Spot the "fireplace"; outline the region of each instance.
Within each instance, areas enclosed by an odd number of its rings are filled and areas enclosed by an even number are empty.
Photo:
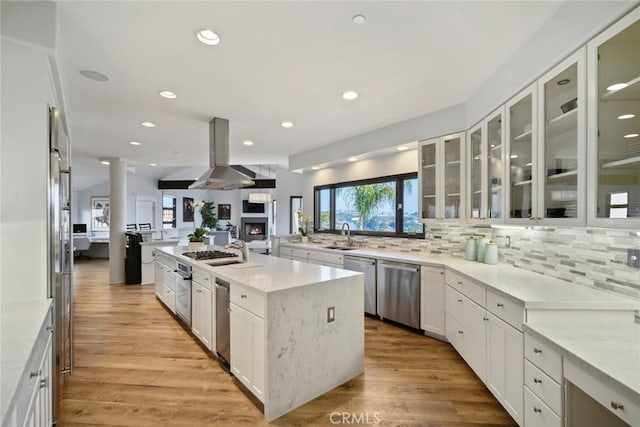
[[[255,240],[264,240],[267,238],[268,226],[268,218],[264,217],[253,218],[249,217],[241,218],[240,239],[247,242]]]

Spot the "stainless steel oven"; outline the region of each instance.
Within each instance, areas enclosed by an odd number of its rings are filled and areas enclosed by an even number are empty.
[[[176,286],[176,313],[181,320],[189,327],[191,324],[191,303],[192,281],[192,270],[190,265],[185,264],[178,262],[176,272],[178,275]]]

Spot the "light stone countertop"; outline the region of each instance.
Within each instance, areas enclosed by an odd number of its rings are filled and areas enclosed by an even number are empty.
[[[16,391],[21,376],[25,369],[46,316],[52,303],[52,299],[46,299],[35,301],[0,305],[0,375],[1,379],[0,394],[0,421],[3,420]]]
[[[268,256],[254,253],[250,253],[248,263],[214,267],[182,255],[183,252],[187,252],[189,248],[182,246],[156,247],[156,249],[198,268],[207,270],[224,280],[235,282],[248,286],[265,293],[280,291],[288,289],[311,285],[332,280],[361,275],[362,273],[293,261],[273,256]],[[237,251],[220,247],[207,246],[206,250],[216,249],[226,251]]]
[[[635,397],[636,401],[640,401],[640,324],[600,321],[596,322],[590,321],[583,316],[574,316],[568,315],[559,325],[557,320],[547,322],[543,320],[537,320],[524,325],[525,331],[540,335],[555,344],[563,352],[571,357],[583,362],[629,391]]]
[[[144,241],[139,244],[142,246],[161,246],[175,243],[177,244],[181,241],[178,239],[168,239],[164,240],[158,240]]]
[[[497,291],[513,298],[523,303],[525,308],[532,309],[605,309],[640,310],[640,301],[580,285],[511,266],[507,264],[490,265],[474,261],[470,261],[445,255],[435,255],[407,252],[397,252],[371,249],[335,250],[325,248],[320,244],[281,243],[281,247],[315,250],[319,250],[334,253],[340,253],[346,256],[365,257],[414,263],[425,265],[443,267],[467,277],[484,285],[491,290]]]

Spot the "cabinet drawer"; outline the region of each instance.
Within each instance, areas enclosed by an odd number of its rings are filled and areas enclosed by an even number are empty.
[[[524,425],[527,427],[561,427],[562,423],[560,417],[544,403],[532,392],[525,386],[524,389]]]
[[[175,301],[175,292],[166,285],[164,285],[164,290],[163,301],[168,308],[175,314],[176,311],[175,308],[176,299]]]
[[[482,307],[486,307],[486,291],[484,287],[456,273],[446,269],[445,276],[445,282],[461,293],[468,297]]]
[[[632,426],[640,426],[640,404],[631,396],[619,389],[619,386],[611,382],[605,377],[595,376],[580,364],[565,358],[565,378],[622,420]]]
[[[176,275],[173,270],[167,267],[165,267],[163,275],[163,284],[167,287],[175,292],[176,284]]]
[[[524,352],[525,358],[531,362],[552,378],[558,383],[562,383],[562,357],[554,348],[533,336],[525,333],[524,346]]]
[[[316,264],[331,264],[335,266],[339,265],[341,269],[344,264],[344,255],[340,254],[318,251],[308,251],[308,262]]]
[[[304,249],[295,248],[287,247],[281,247],[280,250],[281,255],[298,258],[303,258],[306,260],[308,256],[308,251]]]
[[[525,362],[525,370],[524,374],[525,378],[524,384],[557,414],[562,414],[562,389],[560,384],[555,381],[526,359]]]
[[[524,318],[524,309],[523,305],[505,297],[497,294],[487,289],[487,310],[491,312],[520,331],[522,331],[522,326]]]
[[[211,290],[212,286],[212,277],[210,273],[206,271],[194,268],[192,270],[192,280],[198,283],[205,288]]]
[[[486,342],[486,334],[485,309],[481,307],[454,289],[446,285],[445,304],[446,311],[454,317],[469,333],[473,334],[480,343],[484,346]]]
[[[240,307],[256,315],[261,318],[264,318],[265,302],[265,295],[259,291],[248,287],[234,283],[230,283],[230,301]]]
[[[484,344],[480,342],[461,325],[448,311],[446,314],[446,337],[456,350],[482,381],[486,383],[486,358],[487,352]]]

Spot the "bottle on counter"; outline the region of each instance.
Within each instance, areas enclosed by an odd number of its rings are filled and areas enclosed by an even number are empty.
[[[498,264],[498,250],[497,245],[494,241],[489,241],[485,246],[484,259],[484,263],[493,265]]]

